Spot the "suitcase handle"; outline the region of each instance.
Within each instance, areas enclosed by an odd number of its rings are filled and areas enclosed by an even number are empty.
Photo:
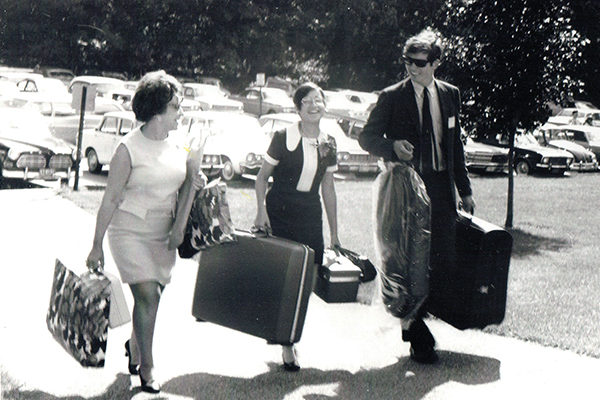
[[[456,211],[459,218],[469,221],[472,221],[473,217],[473,214],[471,214],[463,210],[461,206],[462,203],[459,203],[459,207]]]
[[[272,232],[270,227],[266,228],[262,227],[258,227],[253,225],[250,229],[250,233],[255,237],[268,237],[272,236]]]

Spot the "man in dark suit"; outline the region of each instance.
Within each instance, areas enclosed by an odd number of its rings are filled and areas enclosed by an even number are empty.
[[[435,340],[423,320],[428,304],[436,303],[436,294],[450,276],[455,256],[454,244],[456,217],[456,188],[460,196],[463,208],[472,214],[475,206],[470,182],[465,165],[464,150],[460,135],[460,96],[458,88],[434,78],[434,73],[440,64],[443,49],[441,39],[432,30],[426,30],[408,39],[403,49],[403,61],[409,78],[383,90],[359,138],[361,147],[386,161],[406,161],[411,163],[423,180],[431,201],[431,231],[429,300],[411,320],[401,320],[403,331],[403,340],[411,342],[410,355],[416,362],[433,363],[438,359],[435,349]]]

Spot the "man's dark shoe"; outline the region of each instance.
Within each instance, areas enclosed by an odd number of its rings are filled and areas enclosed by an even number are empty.
[[[438,355],[434,348],[432,348],[421,350],[416,350],[411,344],[410,351],[410,358],[415,361],[419,363],[426,364],[432,364],[436,363],[439,359]]]
[[[417,362],[427,364],[432,364],[438,361],[438,356],[435,350],[435,339],[422,319],[416,319],[411,325],[409,329],[402,331],[402,340],[411,342],[410,353],[410,358]]]

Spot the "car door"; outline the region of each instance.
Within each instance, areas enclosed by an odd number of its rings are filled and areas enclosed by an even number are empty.
[[[106,116],[101,125],[96,132],[93,143],[90,143],[98,155],[99,162],[102,164],[107,164],[109,163],[120,136],[118,134],[119,130],[120,118],[113,116]]]
[[[111,156],[121,139],[132,130],[135,128],[135,122],[129,119],[121,118],[118,123],[118,134],[114,135],[112,139],[112,149]]]
[[[260,94],[259,90],[251,89],[246,92],[244,104],[244,111],[253,114],[259,114],[260,100]]]

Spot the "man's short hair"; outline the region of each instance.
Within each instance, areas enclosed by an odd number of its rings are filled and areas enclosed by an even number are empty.
[[[403,55],[418,53],[424,53],[428,55],[428,61],[432,62],[436,60],[441,60],[444,47],[442,37],[431,29],[429,28],[423,30],[419,33],[409,38],[406,42],[403,49]]]

